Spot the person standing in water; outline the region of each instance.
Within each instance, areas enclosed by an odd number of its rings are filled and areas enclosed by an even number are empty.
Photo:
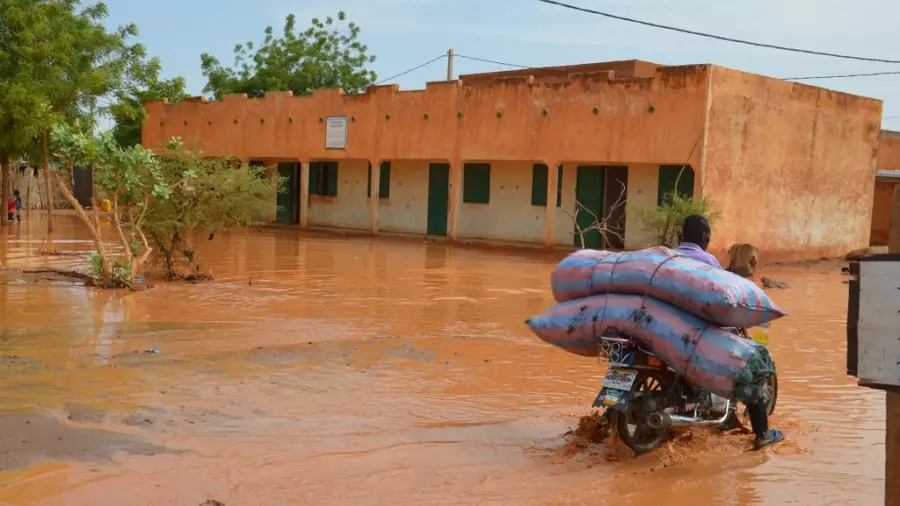
[[[14,199],[16,219],[19,222],[21,222],[21,217],[23,209],[23,203],[18,188],[14,192]]]
[[[708,220],[703,215],[692,215],[685,218],[682,229],[681,242],[675,252],[716,268],[722,268],[717,258],[706,251],[711,239],[711,227]],[[754,435],[754,449],[760,449],[781,442],[784,438],[784,434],[780,430],[768,428],[768,411],[766,402],[758,402],[746,405]],[[739,427],[740,423],[735,416],[731,416],[730,424],[721,428],[728,430]]]

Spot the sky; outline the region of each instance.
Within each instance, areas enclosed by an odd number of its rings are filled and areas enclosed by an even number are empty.
[[[164,77],[182,76],[187,79],[189,93],[200,96],[206,83],[200,68],[200,53],[209,53],[230,65],[235,44],[261,40],[267,25],[279,32],[288,13],[297,14],[298,27],[305,28],[312,17],[324,18],[342,11],[362,28],[360,39],[378,59],[372,66],[381,81],[454,49],[457,54],[526,66],[548,66],[631,59],[639,59],[670,65],[709,63],[775,77],[791,77],[900,71],[900,64],[870,63],[751,47],[656,29],[578,12],[528,0],[105,0],[110,12],[109,27],[135,22],[140,32],[139,39],[152,55],[162,58]],[[900,33],[895,24],[900,15],[900,2],[889,0],[677,0],[565,0],[571,4],[676,27],[754,41],[813,50],[900,61]],[[900,75],[803,81],[810,84],[885,100],[883,128],[900,130]],[[446,59],[393,80],[404,89],[421,89],[426,82],[446,79]],[[457,58],[454,64],[456,75],[509,69],[500,65]]]

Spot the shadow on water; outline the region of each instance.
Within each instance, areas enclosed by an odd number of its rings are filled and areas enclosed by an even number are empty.
[[[838,265],[768,269],[764,273],[789,282],[794,288],[771,293],[792,315],[775,323],[769,333],[782,381],[776,425],[785,429],[790,441],[765,453],[746,452],[746,437],[699,434],[638,459],[613,446],[576,443],[567,434],[585,414],[604,372],[601,364],[553,349],[532,338],[522,321],[551,304],[548,273],[561,253],[455,248],[445,244],[307,234],[284,229],[218,233],[214,241],[196,240],[203,266],[217,276],[214,285],[162,284],[151,290],[126,295],[92,291],[76,286],[21,283],[0,277],[0,391],[7,421],[32,416],[55,420],[61,430],[93,430],[86,453],[65,453],[52,446],[0,472],[0,499],[11,504],[130,504],[134,497],[145,497],[148,504],[199,504],[211,498],[230,504],[421,504],[464,503],[660,505],[875,504],[880,500],[883,455],[884,397],[854,385],[844,374],[846,290]],[[87,237],[71,218],[62,218],[52,241],[46,239],[38,216],[0,238],[0,260],[5,266],[64,265],[78,267],[81,257],[39,257],[36,248],[88,251]]]

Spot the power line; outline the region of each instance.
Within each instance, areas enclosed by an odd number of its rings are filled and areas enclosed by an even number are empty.
[[[429,65],[435,62],[447,57],[446,53],[441,55],[426,62],[415,67],[409,69],[405,71],[391,77],[383,80],[376,83],[376,85],[379,85],[405,75],[419,69]]]
[[[817,79],[849,78],[858,77],[883,76],[886,75],[900,75],[900,71],[890,71],[888,72],[862,73],[858,74],[833,75],[819,76],[798,77],[782,78],[783,80],[788,81],[810,80]]]
[[[900,60],[893,60],[855,56],[811,50],[802,49],[750,41],[674,27],[617,15],[564,3],[556,0],[537,0],[537,1],[573,10],[651,27],[723,41],[759,47],[799,53],[853,60],[873,62],[899,64]]]
[[[460,54],[456,54],[455,56],[466,59],[476,61],[487,63],[495,64],[505,66],[518,68],[525,69],[533,68],[534,67],[520,65],[516,64],[507,63],[493,60],[481,58],[468,56]]]

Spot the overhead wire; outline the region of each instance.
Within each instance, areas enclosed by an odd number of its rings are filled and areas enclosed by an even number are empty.
[[[380,81],[376,83],[376,86],[403,76],[417,70],[427,66],[435,62],[447,57],[447,54],[443,54],[441,55],[421,64],[407,70],[391,77]]]
[[[534,68],[533,67],[515,64],[482,58],[469,56],[461,54],[455,54],[455,56],[465,59],[487,63],[495,64],[505,66],[524,69]]]
[[[900,64],[900,60],[894,60],[879,58],[865,57],[798,48],[758,42],[718,35],[640,20],[574,5],[555,0],[536,0],[540,2],[572,10],[601,16],[613,19],[642,25],[660,29],[728,42],[752,46],[813,55],[861,61],[884,63]]]
[[[900,71],[888,71],[886,72],[860,73],[856,74],[831,75],[817,76],[795,77],[781,78],[782,80],[789,81],[809,80],[820,79],[848,78],[893,75],[900,75]]]

